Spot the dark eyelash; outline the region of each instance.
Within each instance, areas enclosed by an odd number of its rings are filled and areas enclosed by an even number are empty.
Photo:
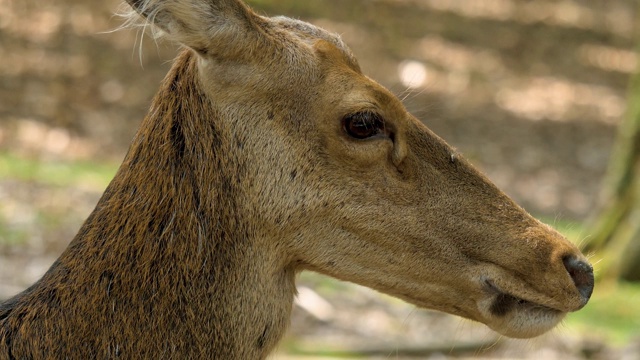
[[[366,139],[378,135],[386,133],[385,120],[379,115],[370,111],[362,111],[364,112],[359,112],[348,115],[343,118],[343,130],[351,137],[357,139]]]

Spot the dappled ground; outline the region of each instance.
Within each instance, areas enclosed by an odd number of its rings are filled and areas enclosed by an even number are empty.
[[[560,224],[583,221],[597,205],[598,188],[604,174],[617,123],[623,113],[626,83],[637,62],[633,25],[636,14],[634,0],[598,1],[451,0],[265,1],[251,2],[262,12],[300,17],[341,34],[360,60],[363,70],[404,98],[411,111],[487,173],[502,188],[533,213]],[[119,4],[115,0],[93,3],[77,0],[51,0],[47,2],[0,0],[0,300],[22,289],[40,276],[73,236],[98,199],[124,152],[176,50],[173,45],[155,43],[135,31],[107,32],[121,24],[112,14]],[[307,276],[300,282],[317,292],[331,306],[310,305],[311,312],[326,309],[320,316],[297,307],[292,327],[298,345],[282,344],[282,351],[307,352],[324,344],[370,352],[372,357],[401,358],[404,352],[417,352],[419,358],[441,358],[454,355],[523,358],[622,358],[627,351],[629,359],[640,358],[633,345],[614,347],[604,344],[601,338],[578,336],[565,328],[539,340],[521,342],[500,340],[483,328],[443,314],[422,311],[360,288]]]

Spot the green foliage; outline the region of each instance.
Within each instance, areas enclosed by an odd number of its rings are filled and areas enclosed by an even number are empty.
[[[637,337],[640,326],[640,284],[626,283],[622,282],[615,284],[607,285],[602,283],[597,284],[593,297],[585,308],[575,313],[570,314],[566,322],[567,326],[591,338],[596,337],[602,337],[614,344],[622,345]]]
[[[13,179],[28,182],[34,182],[47,185],[62,186],[75,186],[90,187],[93,189],[104,189],[113,177],[117,169],[117,165],[100,162],[97,163],[85,161],[63,161],[55,160],[51,161],[23,158],[10,153],[4,153],[0,152],[0,180]]]
[[[47,160],[28,158],[9,153],[0,152],[0,249],[25,246],[29,243],[36,243],[46,238],[45,248],[51,243],[66,244],[88,212],[97,197],[106,187],[114,175],[117,168],[115,165],[103,162],[94,163],[86,161],[56,160]],[[41,248],[43,244],[33,245]]]

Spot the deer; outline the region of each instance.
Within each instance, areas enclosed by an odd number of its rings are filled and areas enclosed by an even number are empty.
[[[528,214],[460,154],[407,111],[396,96],[363,73],[352,52],[337,35],[300,20],[260,15],[240,0],[126,0],[133,15],[182,47],[142,122],[119,169],[75,237],[39,281],[0,305],[0,359],[180,358],[265,359],[286,331],[296,293],[295,278],[302,271],[313,271],[389,294],[422,308],[433,309],[477,321],[505,336],[519,338],[535,337],[554,328],[566,314],[583,308],[594,290],[593,268],[578,248],[559,233]]]

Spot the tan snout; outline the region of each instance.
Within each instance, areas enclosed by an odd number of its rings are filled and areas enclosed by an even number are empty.
[[[510,255],[512,259],[493,260],[483,269],[477,281],[482,289],[482,294],[477,302],[482,321],[495,330],[510,337],[525,338],[539,335],[551,329],[569,312],[577,311],[586,305],[593,291],[594,283],[593,269],[582,254],[572,244],[549,229],[551,236],[537,241],[530,240],[524,242],[532,251],[515,251]]]

